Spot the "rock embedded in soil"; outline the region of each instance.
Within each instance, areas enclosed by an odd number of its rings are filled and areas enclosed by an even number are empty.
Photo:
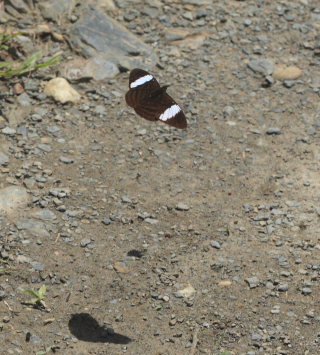
[[[196,6],[209,5],[211,2],[211,0],[183,0],[180,2],[184,5],[191,5]]]
[[[187,211],[191,208],[189,206],[183,203],[178,203],[176,207],[176,210],[183,211]]]
[[[269,220],[271,215],[269,214],[271,213],[267,212],[265,213],[260,213],[253,218],[254,221],[265,221]]]
[[[25,188],[17,186],[11,186],[0,189],[0,214],[3,213],[13,213],[19,208],[25,207],[30,201],[30,196],[27,192]]]
[[[89,59],[78,58],[67,62],[65,66],[61,70],[61,75],[65,77],[69,80],[91,79],[92,78],[97,81],[115,77],[119,72],[118,67],[112,62],[107,60],[101,56],[96,56]]]
[[[196,290],[190,285],[188,285],[188,286],[175,292],[174,294],[176,298],[180,298],[189,297],[193,296],[196,292]]]
[[[302,75],[302,73],[301,69],[295,66],[292,66],[276,65],[273,71],[273,77],[278,80],[294,80],[298,78]]]
[[[48,1],[41,1],[39,4],[39,9],[44,19],[55,22],[60,23],[62,17],[71,12],[75,4],[73,0],[55,0],[54,2]]]
[[[247,282],[250,288],[250,289],[258,287],[260,283],[260,280],[255,276],[253,277],[247,278],[245,281]]]
[[[171,28],[169,28],[164,31],[164,39],[169,42],[172,41],[181,40],[185,38],[189,33],[187,30],[183,29]]]
[[[6,290],[4,290],[0,288],[0,301],[1,301],[7,297],[7,295],[5,291]]]
[[[47,229],[45,224],[43,222],[35,220],[31,218],[22,218],[16,223],[16,227],[20,230],[24,230],[31,234],[32,235],[38,237],[46,238],[50,236],[50,234]]]
[[[103,224],[106,225],[110,225],[111,223],[111,219],[109,218],[104,218],[102,221]]]
[[[63,103],[71,102],[75,103],[79,101],[81,97],[79,93],[74,89],[71,86],[67,81],[66,79],[57,77],[59,78],[56,78],[50,80],[50,81],[46,83],[44,87],[44,91],[47,95],[51,96],[57,101]]]
[[[17,99],[17,103],[22,107],[28,107],[32,106],[32,101],[30,97],[27,93],[24,93],[20,95]]]
[[[217,241],[211,241],[210,243],[211,247],[215,248],[216,249],[221,249],[221,246],[219,242]]]
[[[272,127],[270,128],[266,131],[267,135],[280,135],[282,132],[280,128],[276,127]]]
[[[9,163],[9,159],[8,155],[1,151],[0,152],[0,166],[4,166],[8,164]]]
[[[271,312],[270,310],[271,314],[279,314],[280,312],[280,306],[279,305],[275,305],[271,310]]]
[[[60,127],[56,126],[48,126],[47,129],[47,131],[53,135],[58,135],[59,131],[60,131]]]
[[[50,145],[45,143],[40,143],[39,145],[38,143],[38,148],[43,151],[48,153],[52,151],[52,149]]]
[[[114,269],[119,272],[122,273],[129,273],[129,269],[125,263],[123,262],[116,262],[114,265]]]
[[[83,238],[80,242],[80,246],[84,248],[84,247],[88,246],[91,242],[91,238]]]
[[[296,82],[292,80],[285,80],[283,83],[284,87],[289,88],[293,88],[291,87],[295,86]]]
[[[149,218],[145,218],[144,220],[146,223],[153,224],[157,224],[160,222],[156,219],[152,218],[148,217]]]
[[[195,50],[202,46],[204,43],[204,42],[208,35],[208,33],[198,32],[200,33],[193,33],[189,35],[184,39],[175,41],[174,41],[171,43],[178,47],[185,48],[191,50]]]
[[[16,134],[16,130],[14,128],[8,127],[6,127],[1,130],[4,135],[13,136]]]
[[[273,63],[271,61],[263,59],[256,59],[258,60],[253,60],[248,62],[247,64],[250,69],[255,72],[263,74],[265,76],[271,75],[273,73],[274,67]]]
[[[95,57],[100,56],[104,60],[113,63],[118,67],[132,69],[135,67],[142,67],[151,66],[158,61],[153,52],[153,48],[148,46],[141,40],[116,21],[104,13],[98,8],[94,6],[89,6],[84,9],[78,21],[74,25],[70,26],[68,35],[71,43],[86,57]]]
[[[0,253],[0,257],[4,260],[8,259],[9,257],[9,255],[7,251],[5,250],[1,250]]]
[[[40,272],[44,270],[45,268],[43,264],[39,262],[35,261],[33,261],[30,263],[34,270],[38,272]]]
[[[75,161],[73,159],[68,157],[62,156],[59,158],[60,161],[66,164],[71,164]]]
[[[281,284],[278,286],[278,290],[281,292],[285,292],[288,291],[289,287],[288,284]]]
[[[308,287],[303,287],[301,291],[303,295],[310,295],[312,293],[312,289]]]

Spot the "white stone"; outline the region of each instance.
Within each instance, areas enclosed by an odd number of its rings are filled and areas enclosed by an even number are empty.
[[[59,77],[51,80],[45,84],[44,91],[47,95],[51,96],[57,101],[62,102],[60,103],[73,102],[77,102],[79,101],[81,97],[79,93],[74,89],[72,88],[68,82],[63,78],[59,78]]]

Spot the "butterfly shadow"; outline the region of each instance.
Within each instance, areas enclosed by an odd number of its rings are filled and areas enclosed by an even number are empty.
[[[103,326],[100,326],[96,319],[93,318],[90,314],[86,313],[79,313],[77,314],[72,314],[68,324],[69,329],[72,335],[76,337],[79,341],[80,340],[88,342],[105,343],[122,344],[126,344],[131,343],[132,339],[122,334],[116,333],[109,329]]]

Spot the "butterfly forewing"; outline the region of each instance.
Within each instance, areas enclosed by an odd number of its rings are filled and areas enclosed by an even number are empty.
[[[141,69],[134,69],[130,72],[129,83],[129,87],[130,89],[134,89],[147,90],[152,91],[158,88],[160,88],[160,86],[156,79],[149,73],[148,72]]]
[[[126,95],[126,101],[129,106],[134,108],[138,106],[148,97],[151,92],[160,88],[160,86],[156,79],[152,75],[145,71],[141,69],[134,69],[130,72],[129,83],[129,90]]]
[[[166,92],[167,86],[161,87],[155,78],[149,73],[141,69],[134,69],[130,72],[129,81],[129,90],[125,97],[126,101],[129,106],[134,108],[135,112],[144,118],[151,121],[159,120],[177,128],[186,128],[187,124],[185,116],[182,110],[170,96]]]

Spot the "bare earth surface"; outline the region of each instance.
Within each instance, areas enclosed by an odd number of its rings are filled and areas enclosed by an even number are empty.
[[[14,209],[0,218],[0,354],[35,354],[46,349],[50,353],[78,355],[93,354],[172,354],[249,355],[260,354],[315,355],[319,353],[320,335],[319,281],[320,277],[320,152],[319,148],[320,110],[319,92],[320,86],[320,8],[317,0],[291,1],[163,1],[117,1],[114,18],[154,48],[160,59],[151,71],[162,85],[170,84],[168,91],[184,109],[189,125],[186,131],[143,120],[125,105],[124,96],[128,86],[128,72],[120,73],[115,79],[71,84],[83,96],[80,103],[63,105],[41,95],[41,83],[55,73],[52,69],[0,83],[10,100],[3,99],[2,108],[21,107],[11,89],[15,82],[23,83],[33,110],[16,127],[1,119],[0,149],[8,160],[0,168],[0,192],[11,186],[24,188],[30,201],[23,209]],[[44,283],[47,287],[44,311],[23,304],[31,299],[22,289],[39,289]],[[281,67],[278,81],[275,70],[279,65],[296,67],[287,73]],[[59,44],[66,53],[70,50],[64,42]],[[180,42],[170,40],[179,33]],[[298,77],[291,74],[300,70]]]

